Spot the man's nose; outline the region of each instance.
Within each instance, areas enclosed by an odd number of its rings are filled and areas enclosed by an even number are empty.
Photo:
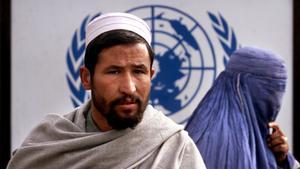
[[[123,80],[120,81],[120,91],[125,94],[130,95],[134,94],[136,91],[136,84],[134,80],[134,76],[133,78],[131,74],[127,74],[123,76],[125,77],[121,79]]]

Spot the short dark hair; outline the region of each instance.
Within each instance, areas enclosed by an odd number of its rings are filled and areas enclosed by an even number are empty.
[[[87,47],[85,52],[84,63],[85,67],[89,70],[93,77],[94,73],[95,66],[98,60],[98,55],[103,49],[118,45],[127,44],[129,44],[142,43],[146,45],[150,58],[151,68],[153,64],[154,55],[155,55],[153,50],[151,46],[148,44],[146,40],[137,34],[133,32],[126,30],[114,30],[103,33],[94,39],[94,40],[89,43]]]

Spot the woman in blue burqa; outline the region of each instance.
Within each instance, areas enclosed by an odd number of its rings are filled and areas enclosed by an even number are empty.
[[[270,51],[251,47],[245,47],[238,50],[232,55],[223,72],[221,72],[211,88],[197,107],[186,127],[189,134],[195,142],[202,155],[208,169],[276,169],[280,163],[284,168],[292,168],[294,164],[294,160],[291,154],[284,156],[284,159],[280,159],[282,154],[274,152],[268,145],[267,139],[270,139],[269,129],[270,125],[269,123],[275,121],[281,105],[281,100],[284,93],[287,79],[286,69],[283,60]],[[283,142],[287,147],[283,147],[288,151],[288,144]],[[286,141],[281,135],[281,140]],[[278,140],[275,144],[279,144]]]

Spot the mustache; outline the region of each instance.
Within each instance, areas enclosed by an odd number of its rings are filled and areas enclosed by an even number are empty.
[[[140,104],[141,102],[141,101],[140,97],[139,97],[135,95],[126,95],[122,96],[118,98],[117,98],[111,102],[111,105],[116,105],[129,104],[133,104],[135,103]]]

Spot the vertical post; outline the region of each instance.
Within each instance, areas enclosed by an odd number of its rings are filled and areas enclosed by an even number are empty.
[[[299,133],[300,129],[300,105],[297,101],[297,97],[300,96],[300,91],[299,87],[300,83],[300,73],[298,68],[300,64],[300,30],[299,32],[300,26],[300,13],[299,9],[300,5],[299,0],[294,0],[293,3],[293,80],[294,78],[293,87],[293,135],[293,153],[296,159],[300,160],[300,144],[299,146],[300,141],[300,137]]]
[[[0,114],[0,168],[5,168],[8,162],[10,157],[11,147],[11,136],[10,132],[11,126],[10,127],[11,99],[11,91],[10,93],[11,87],[11,45],[10,47],[11,39],[11,0],[1,0],[0,3],[0,109],[1,107]]]

